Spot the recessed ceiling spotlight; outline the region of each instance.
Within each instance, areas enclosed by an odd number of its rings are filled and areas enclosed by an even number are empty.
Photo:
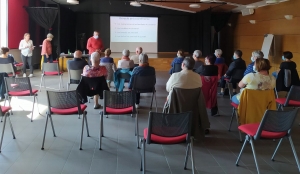
[[[67,3],[72,4],[79,4],[79,1],[77,0],[67,0]]]
[[[136,1],[132,1],[131,3],[130,1],[130,5],[136,7],[141,7],[141,4],[140,3]]]
[[[190,4],[189,7],[192,8],[200,8],[200,5],[198,4]]]
[[[267,4],[275,4],[279,2],[276,0],[267,0],[266,3]]]
[[[211,2],[211,0],[200,0],[200,2]]]

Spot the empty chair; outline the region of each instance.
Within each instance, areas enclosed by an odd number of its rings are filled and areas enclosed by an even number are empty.
[[[278,110],[283,110],[285,106],[286,107],[300,107],[300,86],[295,86],[293,85],[290,90],[288,94],[287,98],[277,98],[276,101],[278,104]]]
[[[80,104],[78,95],[77,91],[73,90],[75,91],[46,91],[47,95],[48,107],[48,109],[46,113],[47,117],[46,118],[46,122],[44,131],[44,135],[41,149],[44,150],[44,147],[46,132],[47,131],[48,119],[50,119],[51,127],[52,125],[53,136],[56,137],[54,126],[52,119],[52,114],[65,115],[67,115],[78,114],[78,118],[80,118],[80,115],[83,115],[82,122],[81,131],[80,146],[80,150],[82,150],[82,143],[84,127],[84,123],[85,125],[86,123],[87,135],[89,138],[89,133],[87,119],[87,113],[86,108],[88,107],[84,104]]]
[[[32,110],[31,115],[31,123],[33,120],[34,104],[36,103],[38,106],[37,96],[39,95],[37,94],[38,90],[33,90],[31,84],[30,79],[29,77],[19,78],[13,78],[5,77],[6,91],[7,91],[6,96],[6,101],[7,99],[10,107],[11,105],[11,98],[14,97],[32,96],[33,98]]]
[[[239,126],[239,130],[245,133],[246,137],[243,145],[236,162],[236,166],[238,166],[239,161],[243,151],[247,142],[249,142],[251,146],[258,174],[260,173],[255,151],[254,142],[255,140],[272,139],[280,139],[280,140],[271,159],[273,162],[277,151],[282,143],[283,138],[287,138],[289,140],[298,168],[300,172],[300,168],[299,161],[297,155],[291,136],[291,130],[296,117],[299,113],[298,108],[293,110],[287,111],[275,111],[267,110],[264,115],[262,121],[259,123],[247,124]]]
[[[47,76],[58,76],[60,77],[59,86],[59,90],[60,90],[62,82],[62,80],[63,72],[60,71],[58,63],[43,63],[42,70],[41,80],[40,85],[40,90],[41,92],[41,87],[43,82],[44,82],[44,86],[46,89],[44,77]]]
[[[67,84],[67,90],[69,90],[70,84],[79,84],[81,77],[81,73],[82,75],[83,70],[72,70],[68,69],[69,82]]]
[[[7,63],[9,64],[0,64],[0,72],[3,73],[7,73],[9,77],[10,76],[17,76],[15,75],[19,74],[19,72],[15,72],[11,63]]]
[[[143,132],[143,138],[141,138],[141,143],[142,147],[141,152],[142,156],[141,157],[141,165],[142,163],[141,170],[146,174],[146,156],[145,152],[146,148],[146,144],[161,144],[165,145],[180,144],[185,143],[187,144],[185,160],[184,165],[184,169],[187,170],[187,163],[190,152],[192,164],[192,173],[195,173],[194,161],[193,150],[193,137],[191,136],[192,122],[192,112],[179,113],[173,114],[169,114],[150,112],[148,120],[148,128],[145,128]]]

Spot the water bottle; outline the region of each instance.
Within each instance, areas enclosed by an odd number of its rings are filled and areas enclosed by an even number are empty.
[[[68,51],[69,56],[71,54],[69,48]]]

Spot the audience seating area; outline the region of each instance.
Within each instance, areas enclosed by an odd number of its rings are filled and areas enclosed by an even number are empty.
[[[165,86],[170,74],[165,71],[156,71],[156,83],[155,87],[141,93],[140,108],[136,110],[134,104],[135,98],[132,91],[124,92],[124,99],[113,87],[112,82],[111,92],[105,92],[103,98],[99,102],[103,107],[99,110],[93,108],[94,103],[79,104],[75,90],[77,85],[70,85],[68,72],[62,73],[57,71],[55,75],[50,73],[47,77],[47,82],[42,91],[37,91],[42,85],[41,75],[48,75],[38,70],[34,70],[35,77],[30,78],[31,87],[28,94],[11,98],[10,107],[2,101],[0,115],[4,120],[0,123],[3,139],[0,143],[0,174],[97,174],[135,174],[146,173],[169,174],[203,173],[220,174],[250,174],[254,173],[271,174],[290,174],[299,173],[299,161],[293,154],[300,153],[299,121],[298,110],[293,108],[298,106],[291,103],[299,97],[288,95],[287,99],[276,100],[285,110],[281,115],[274,111],[260,115],[263,120],[261,124],[239,126],[236,122],[232,122],[234,116],[239,116],[239,106],[231,104],[228,96],[217,96],[217,103],[219,115],[215,117],[209,116],[210,130],[203,142],[189,137],[191,130],[191,112],[177,119],[177,122],[169,122],[168,114],[161,113],[168,94]],[[155,96],[158,114],[149,111]],[[285,121],[284,116],[288,117],[285,125],[279,124],[270,126],[275,119]],[[184,135],[176,133],[168,134],[164,132],[176,128]],[[127,110],[120,109],[120,105],[115,105],[111,102],[126,104]],[[277,132],[275,137],[264,131]],[[155,115],[161,116],[161,120],[153,119]],[[248,147],[244,148],[247,142],[250,142],[252,148]],[[38,96],[37,107],[32,107]],[[285,136],[290,141],[281,141]],[[61,92],[67,89],[71,90],[69,93]],[[245,140],[244,146],[239,140]],[[291,92],[298,89],[292,87]],[[179,116],[171,113],[174,118]],[[126,83],[124,91],[128,90]],[[152,129],[158,126],[162,129]],[[48,109],[53,113],[47,113]],[[154,137],[152,133],[159,135]],[[51,70],[56,71],[54,66]]]

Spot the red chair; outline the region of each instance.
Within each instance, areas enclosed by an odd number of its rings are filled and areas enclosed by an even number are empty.
[[[80,145],[80,150],[82,150],[82,142],[83,138],[84,124],[86,124],[87,133],[87,137],[89,137],[89,132],[87,120],[87,111],[85,111],[87,107],[85,104],[80,104],[78,94],[76,90],[72,91],[60,91],[62,92],[54,91],[46,91],[47,95],[48,107],[48,111],[46,112],[47,118],[46,116],[46,121],[43,140],[42,147],[41,149],[44,150],[44,146],[47,127],[48,121],[49,118],[52,127],[53,135],[55,138],[56,136],[52,119],[52,112],[53,114],[64,115],[69,115],[74,114],[83,115],[82,122],[81,132]],[[80,118],[80,116],[77,117]]]
[[[46,88],[45,83],[44,77],[47,76],[58,76],[60,77],[59,86],[59,91],[61,88],[61,84],[63,84],[63,78],[62,80],[63,73],[64,72],[60,71],[58,63],[43,63],[42,70],[41,80],[40,85],[40,89],[39,89],[41,92],[41,88],[43,81],[44,83],[44,88]]]
[[[191,153],[192,169],[192,173],[195,173],[194,161],[193,150],[193,139],[195,139],[191,136],[192,122],[192,112],[179,113],[173,114],[166,114],[162,113],[150,112],[148,120],[148,128],[145,128],[143,138],[141,138],[142,149],[141,150],[141,171],[143,171],[143,174],[146,173],[146,168],[145,162],[146,164],[145,155],[146,144],[161,144],[166,145],[179,144],[186,143],[187,145],[185,160],[184,164],[184,168],[186,171],[187,161],[190,153]]]
[[[231,102],[232,109],[232,111],[233,109],[232,114],[228,130],[229,132],[231,131],[231,127],[234,116],[236,117],[237,126],[238,124],[239,126],[238,112],[237,113],[238,107],[239,105],[235,103]],[[242,138],[240,130],[239,133],[240,142],[242,142]]]
[[[11,98],[14,97],[18,97],[31,96],[33,97],[33,101],[31,117],[31,122],[33,121],[33,117],[34,105],[36,103],[38,109],[38,102],[37,98],[38,94],[37,95],[38,90],[33,90],[31,84],[30,79],[29,77],[19,78],[11,78],[5,77],[6,91],[7,91],[6,96],[6,101],[7,99],[10,107],[11,105]],[[5,103],[4,104],[5,106]]]
[[[287,96],[287,98],[277,98],[276,101],[278,104],[278,108],[276,109],[280,110],[280,108],[283,112],[285,106],[286,107],[300,107],[300,86],[295,86],[293,85],[290,90]]]
[[[136,92],[132,91],[114,92],[105,90],[104,93],[104,102],[103,111],[100,112],[100,122],[101,128],[100,126],[99,146],[99,150],[102,150],[101,146],[102,142],[102,137],[104,136],[103,125],[103,115],[129,115],[136,114],[135,121],[135,131],[137,143],[137,147],[139,148],[139,142],[138,115],[136,111],[135,104],[135,93]]]
[[[254,144],[254,140],[269,139],[280,139],[280,140],[271,159],[273,162],[277,151],[282,142],[283,138],[287,138],[289,141],[299,170],[300,172],[300,168],[299,161],[297,155],[291,136],[291,130],[296,117],[299,113],[298,108],[293,110],[287,111],[278,111],[266,110],[266,111],[262,120],[260,123],[249,124],[245,124],[238,127],[240,131],[246,133],[246,137],[243,145],[239,155],[236,162],[236,166],[238,166],[238,164],[239,160],[247,142],[251,144],[253,154],[258,174],[260,173],[259,168],[256,157],[255,149]]]
[[[4,121],[2,133],[0,145],[0,154],[1,152],[2,145],[4,134],[6,122],[7,117],[8,117],[10,124],[11,132],[12,130],[13,139],[15,139],[15,136],[12,124],[10,118],[9,112],[11,109],[11,107],[0,106],[0,116],[4,117]]]

